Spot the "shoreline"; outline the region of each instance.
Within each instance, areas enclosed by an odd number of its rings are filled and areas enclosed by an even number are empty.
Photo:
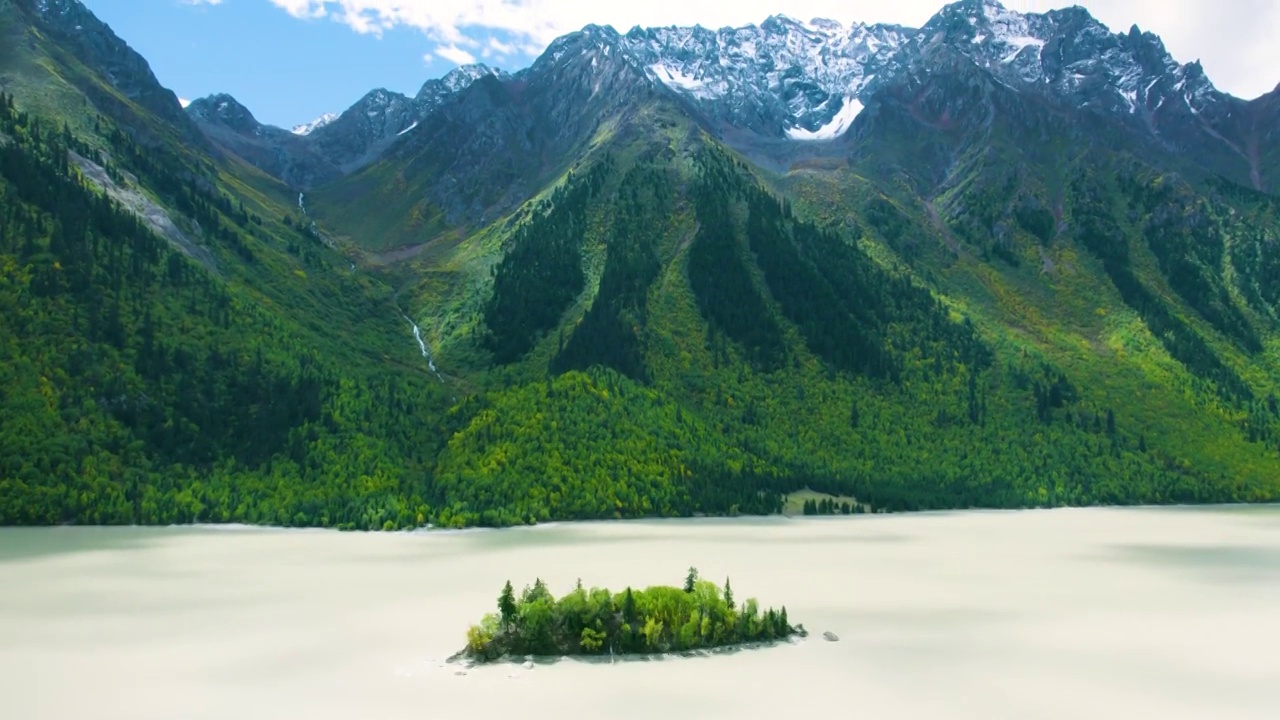
[[[428,527],[390,531],[368,530],[343,530],[316,526],[298,527],[236,523],[204,523],[153,525],[81,525],[71,524],[49,525],[14,525],[0,526],[0,531],[12,529],[102,529],[167,530],[236,533],[268,532],[277,533],[324,533],[387,536],[406,535],[429,536],[500,532],[549,530],[568,527],[601,525],[698,523],[703,524],[719,523],[743,525],[752,524],[769,525],[794,522],[861,522],[906,517],[941,517],[961,515],[1008,515],[1089,511],[1194,511],[1268,509],[1280,509],[1280,502],[1261,503],[1139,505],[1101,505],[1046,508],[980,508],[829,515],[791,515],[783,514],[759,515],[664,517],[613,519],[561,520],[535,524],[499,527],[438,528]]]
[[[782,646],[797,646],[809,642],[811,633],[806,632],[783,639],[745,643],[683,651],[670,651],[658,653],[634,653],[607,655],[588,654],[540,656],[536,655],[504,656],[488,661],[478,661],[466,654],[465,650],[453,654],[444,661],[444,666],[455,666],[467,670],[508,666],[527,667],[531,665],[538,667],[549,667],[566,663],[579,663],[593,665],[606,665],[700,659],[723,655],[729,655],[773,649]]]

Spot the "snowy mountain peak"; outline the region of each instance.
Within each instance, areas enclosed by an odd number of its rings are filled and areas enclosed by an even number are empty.
[[[437,106],[445,98],[465,90],[478,80],[490,76],[502,79],[510,77],[505,72],[479,63],[459,66],[440,78],[426,81],[420,89],[414,100],[420,107],[419,119]]]
[[[1139,118],[1174,100],[1198,113],[1221,97],[1196,64],[1180,65],[1170,56],[1160,39],[1135,27],[1127,34],[1115,34],[1079,6],[1036,14],[1013,11],[996,0],[960,0],[945,6],[920,30],[888,25],[845,24],[821,18],[803,22],[785,15],[771,15],[760,24],[714,30],[701,27],[634,28],[620,39],[622,48],[655,83],[693,102],[713,120],[768,136],[811,139],[843,135],[877,89],[913,67],[926,72],[947,58],[966,58],[1009,87],[1048,96],[1056,102]],[[555,41],[548,53],[557,59],[593,37],[614,39],[611,29],[591,26],[581,33]]]
[[[308,135],[320,128],[330,124],[338,118],[338,114],[332,113],[326,113],[318,118],[310,122],[293,127],[292,131],[295,135],[304,136]]]
[[[458,66],[440,79],[440,81],[448,92],[458,92],[469,87],[472,83],[481,78],[490,75],[500,77],[506,75],[501,71],[479,63]]]
[[[1220,96],[1206,80],[1199,80],[1192,66],[1181,66],[1170,56],[1159,37],[1133,26],[1127,34],[1114,34],[1080,6],[1043,13],[1017,13],[992,0],[962,0],[945,7],[927,23],[910,47],[914,60],[928,55],[930,48],[943,46],[961,52],[1009,86],[1049,95],[1069,104],[1127,116],[1140,115],[1161,106],[1174,87],[1190,88],[1183,102],[1195,109],[1202,109],[1197,103],[1211,102],[1209,96]]]
[[[804,28],[806,24],[796,19],[784,14],[775,14],[766,18],[760,25],[760,29],[770,32],[786,32],[792,29],[797,29]]]
[[[651,78],[670,90],[694,100],[715,119],[769,136],[813,139],[815,133],[839,135],[847,130],[855,115],[853,101],[873,82],[880,66],[917,31],[893,26],[855,24],[850,26],[821,18],[804,23],[783,15],[773,15],[759,25],[711,30],[699,27],[634,28],[623,38],[624,46]]]

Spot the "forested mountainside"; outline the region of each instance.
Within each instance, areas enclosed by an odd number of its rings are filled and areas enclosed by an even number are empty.
[[[0,325],[0,524],[238,522],[376,529],[511,524],[570,519],[777,512],[801,488],[856,499],[858,510],[1277,500],[1280,491],[1280,208],[1266,163],[1277,139],[1261,130],[1278,105],[1268,96],[1248,104],[1218,92],[1196,67],[1177,65],[1150,34],[1111,35],[1080,10],[1026,16],[974,0],[949,5],[924,29],[803,24],[781,18],[737,31],[588,29],[556,41],[532,67],[514,74],[464,67],[410,99],[370,93],[357,113],[304,134],[263,127],[229,96],[180,107],[135,53],[75,0],[0,2]],[[745,40],[796,67],[778,77],[756,67]],[[805,65],[805,42],[843,59],[820,70]],[[1153,77],[1140,102],[1125,102],[1137,72]],[[1176,87],[1189,112],[1168,113]]]

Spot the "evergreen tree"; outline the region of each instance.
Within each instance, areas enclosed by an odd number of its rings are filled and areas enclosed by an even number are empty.
[[[684,588],[684,592],[689,594],[693,593],[698,579],[698,572],[695,567],[690,567],[685,580]]]
[[[633,626],[637,619],[636,606],[632,589],[627,586],[622,606],[622,612],[624,621]]]
[[[504,586],[501,594],[498,600],[498,604],[503,630],[509,628],[512,621],[515,617],[517,610],[516,602],[512,585],[509,579]]]

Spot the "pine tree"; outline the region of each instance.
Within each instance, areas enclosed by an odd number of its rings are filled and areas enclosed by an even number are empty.
[[[624,621],[633,627],[637,619],[637,611],[632,589],[629,586],[626,590],[623,602],[622,613]]]
[[[698,579],[698,572],[696,568],[690,567],[685,581],[684,590],[685,593],[693,593]]]
[[[516,615],[517,607],[511,582],[508,580],[505,585],[499,598],[498,603],[503,629],[505,630],[509,628]]]

